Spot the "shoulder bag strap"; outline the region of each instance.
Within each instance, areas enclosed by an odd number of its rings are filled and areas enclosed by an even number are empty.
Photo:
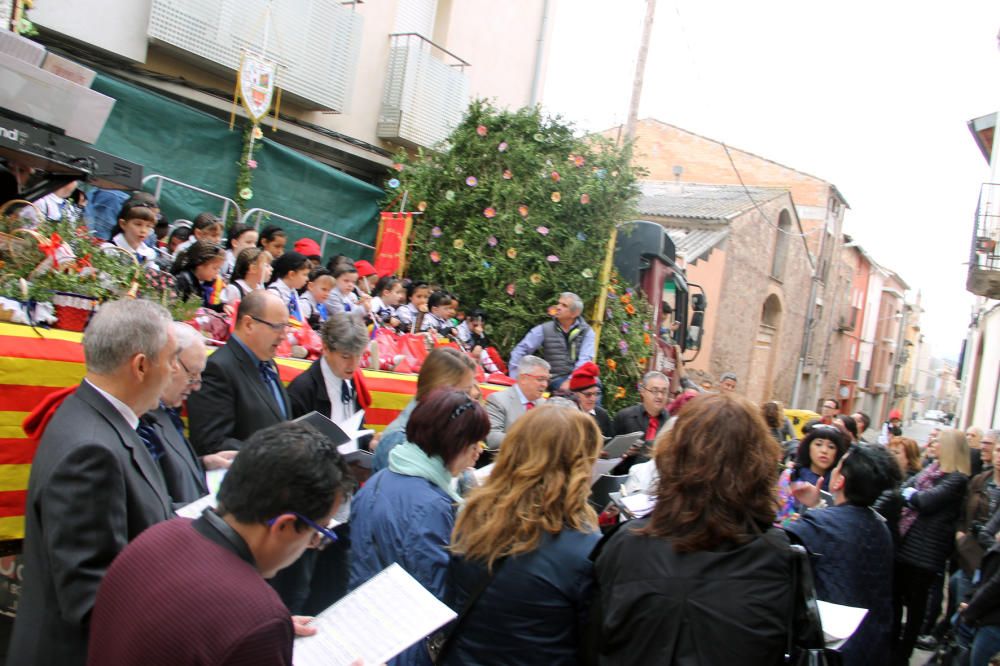
[[[453,638],[464,622],[471,610],[494,579],[506,561],[506,557],[496,562],[492,572],[488,573],[468,598],[447,632],[447,636],[441,646],[436,663],[441,663],[443,658],[450,646]]]

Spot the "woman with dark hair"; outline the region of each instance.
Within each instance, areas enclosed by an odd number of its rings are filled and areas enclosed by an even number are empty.
[[[848,438],[848,444],[851,445],[858,442],[858,435],[857,424],[851,416],[843,414],[839,414],[833,418],[833,425],[839,429],[844,436]]]
[[[473,491],[458,518],[452,538],[450,579],[453,609],[461,610],[486,579],[490,579],[452,640],[441,663],[466,666],[476,664],[510,664],[550,666],[578,664],[586,614],[593,588],[593,566],[588,556],[599,539],[596,512],[588,505],[592,469],[603,441],[594,419],[573,407],[553,406],[551,401],[519,418],[508,433],[486,485]]]
[[[781,404],[775,401],[769,401],[761,404],[761,411],[764,419],[772,435],[779,444],[782,444],[788,440],[794,439],[795,433],[789,420],[784,414]]]
[[[273,259],[272,265],[273,273],[266,289],[276,292],[286,304],[288,308],[290,316],[301,321],[305,321],[299,303],[299,293],[307,284],[311,265],[309,259],[304,255],[295,251],[288,251]]]
[[[737,664],[768,665],[783,663],[789,614],[792,609],[792,553],[786,533],[771,526],[777,507],[776,484],[781,450],[769,433],[757,406],[733,394],[714,394],[694,399],[680,411],[673,429],[658,436],[656,462],[660,477],[656,492],[657,501],[649,517],[625,523],[600,549],[594,566],[599,589],[596,627],[600,664]]]
[[[802,508],[796,500],[792,491],[796,484],[805,483],[817,486],[824,490],[829,488],[832,471],[849,448],[847,440],[840,429],[832,425],[816,424],[799,443],[794,462],[790,467],[785,469],[778,481],[780,506],[777,518],[779,522],[797,519]]]
[[[372,476],[357,495],[352,506],[351,534],[352,550],[349,588],[355,589],[395,561],[440,600],[446,599],[450,541],[457,507],[462,501],[454,487],[453,479],[476,462],[481,451],[481,442],[489,432],[489,420],[484,408],[462,391],[444,388],[432,392],[418,403],[406,425],[406,441],[393,449],[389,457],[389,467]],[[432,662],[421,641],[390,661],[390,665],[428,665]]]
[[[225,257],[220,246],[202,241],[196,241],[187,248],[180,252],[174,262],[172,272],[176,279],[179,296],[184,302],[193,296],[200,298],[204,307],[220,312],[226,307],[222,297],[225,285],[219,274]]]
[[[280,257],[284,253],[287,242],[287,234],[281,227],[274,225],[267,225],[259,232],[258,246],[262,249],[269,252],[274,258]]]

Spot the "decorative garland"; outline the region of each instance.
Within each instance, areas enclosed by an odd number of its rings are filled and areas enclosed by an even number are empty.
[[[27,16],[27,11],[34,8],[34,0],[16,0],[11,25],[14,32],[25,37],[36,37],[39,33],[35,25]]]
[[[258,165],[255,155],[263,145],[259,140],[263,138],[263,132],[258,123],[250,123],[244,131],[241,155],[238,164],[238,173],[236,183],[236,200],[242,203],[251,200],[253,196],[252,184],[254,171]],[[232,215],[237,214],[232,210]]]

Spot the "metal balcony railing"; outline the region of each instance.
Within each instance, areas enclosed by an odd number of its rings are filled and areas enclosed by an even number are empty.
[[[468,80],[464,72],[469,63],[417,33],[391,33],[389,62],[376,132],[379,137],[410,147],[431,148],[444,141],[461,119],[468,101]]]
[[[981,188],[977,209],[975,227],[972,240],[967,288],[972,293],[994,299],[1000,299],[1000,244],[1000,183],[984,183]]]

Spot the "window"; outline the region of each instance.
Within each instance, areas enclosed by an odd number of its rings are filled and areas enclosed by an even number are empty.
[[[778,225],[772,258],[771,276],[776,279],[781,279],[784,271],[788,247],[788,235],[791,231],[791,219],[787,209],[783,209],[779,216]]]

